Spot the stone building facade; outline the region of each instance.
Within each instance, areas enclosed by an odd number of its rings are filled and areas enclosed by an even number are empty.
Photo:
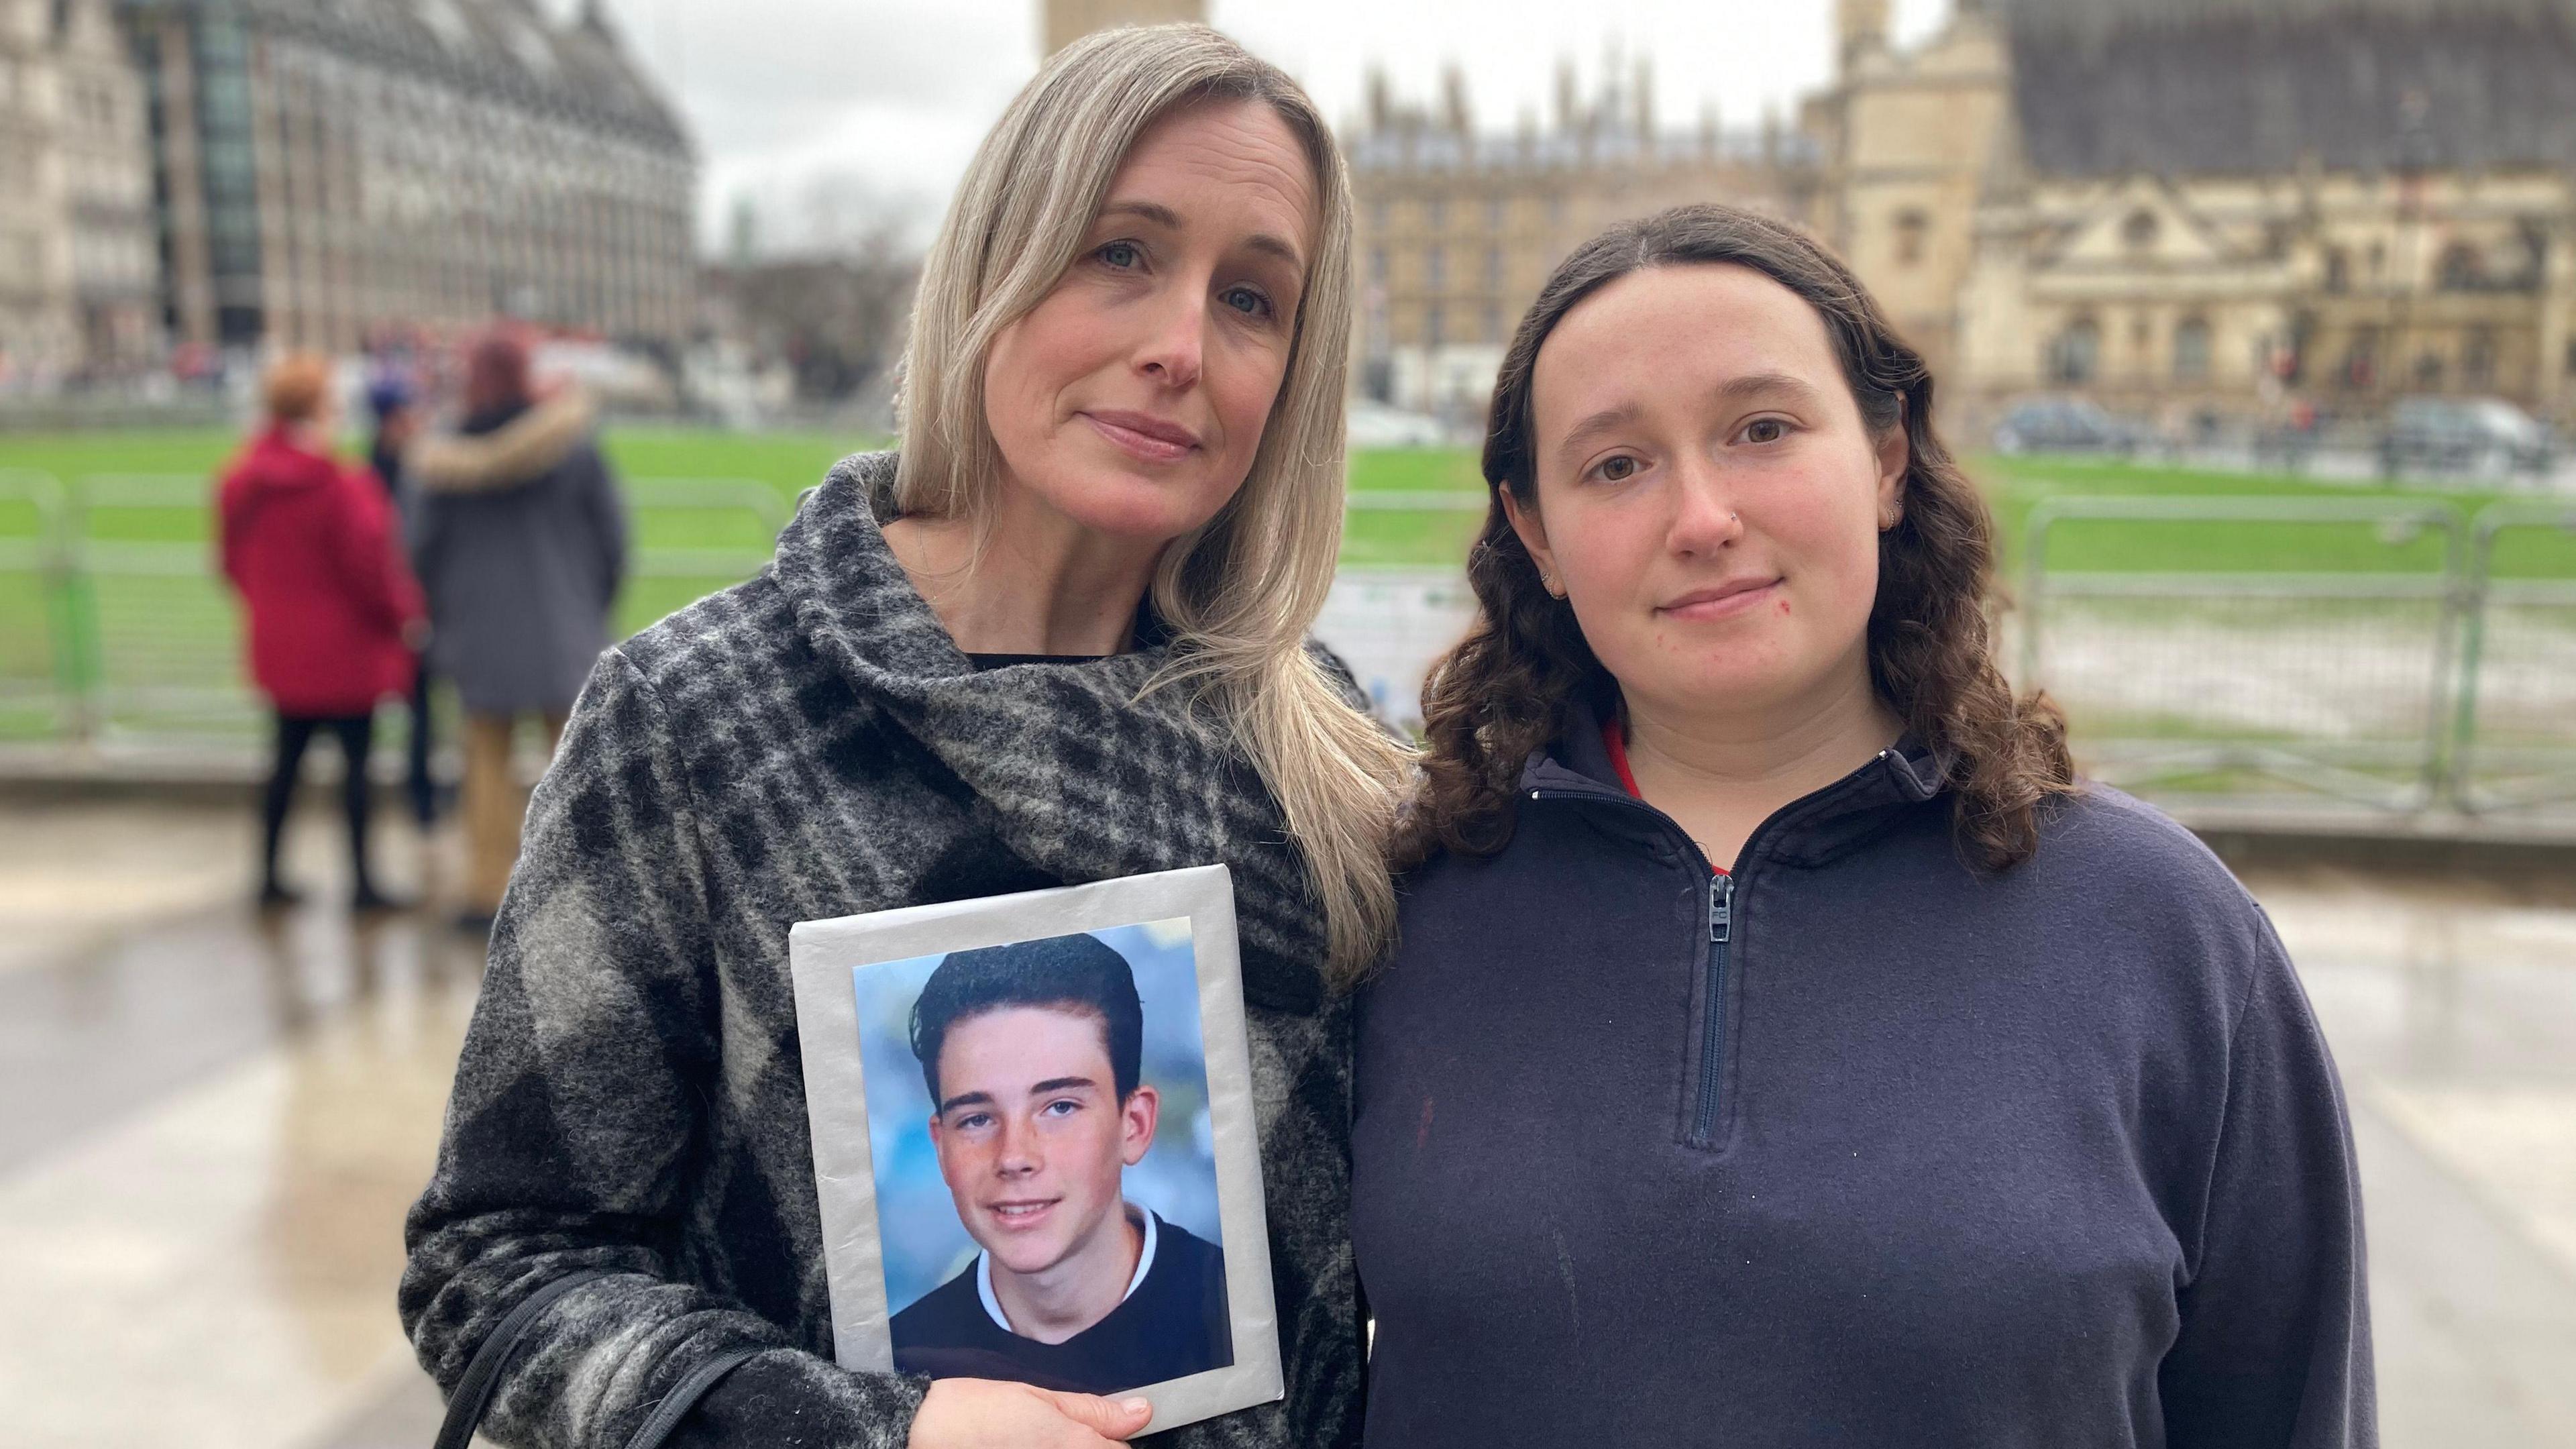
[[[2301,397],[2337,411],[2368,415],[2405,392],[2491,393],[2564,416],[2576,372],[2576,5],[2550,0],[1963,0],[1945,31],[1903,55],[1890,50],[1867,4],[1845,4],[1853,33],[1843,78],[1808,110],[1833,157],[1825,230],[1958,386],[1981,398],[2045,388],[2082,389],[2138,411],[2248,413]]]
[[[1049,56],[1089,32],[1115,26],[1189,22],[1206,23],[1207,0],[1041,0],[1041,56]]]
[[[1956,397],[1972,407],[2034,390],[2079,389],[2140,413],[2257,414],[2302,398],[2348,414],[2373,414],[2402,392],[2499,394],[2553,415],[2576,415],[2576,0],[1959,0],[1939,33],[1902,50],[1889,40],[1889,0],[1835,0],[1836,73],[1787,126],[1755,134],[1656,132],[1648,72],[1585,99],[1563,80],[1552,129],[1477,130],[1456,77],[1435,106],[1398,106],[1373,84],[1367,115],[1344,132],[1361,209],[1361,387],[1400,405],[1471,416],[1488,390],[1501,342],[1557,258],[1600,225],[1683,200],[1726,199],[1800,220],[1848,259]]]
[[[1592,95],[1583,94],[1572,66],[1560,67],[1552,125],[1544,129],[1525,115],[1514,132],[1479,130],[1463,76],[1449,72],[1437,107],[1398,104],[1381,74],[1369,80],[1366,115],[1342,135],[1358,208],[1357,240],[1362,309],[1355,332],[1357,386],[1363,395],[1466,422],[1481,413],[1509,335],[1551,269],[1578,243],[1608,223],[1686,201],[1723,198],[1805,221],[1815,205],[1821,155],[1810,138],[1776,125],[1753,132],[1722,132],[1711,117],[1694,130],[1673,131],[1657,123],[1651,66],[1641,61],[1623,76],[1615,68]]]
[[[13,381],[44,385],[69,377],[111,378],[153,363],[161,352],[155,302],[157,268],[143,87],[127,59],[106,0],[0,0],[0,203],[0,386]]]
[[[531,0],[119,0],[133,55],[149,86],[152,147],[160,205],[162,314],[174,339],[230,347],[261,343],[351,351],[384,326],[462,329],[502,312],[548,326],[652,346],[676,346],[693,320],[695,158],[674,113],[646,80],[592,0],[569,25],[552,23]]]

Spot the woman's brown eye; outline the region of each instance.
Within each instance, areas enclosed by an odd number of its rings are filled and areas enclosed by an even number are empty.
[[[1622,481],[1633,474],[1635,470],[1634,460],[1626,457],[1615,457],[1603,463],[1602,476],[1608,481]]]
[[[1783,434],[1782,425],[1775,420],[1760,420],[1751,425],[1748,431],[1751,440],[1757,443],[1775,441]]]

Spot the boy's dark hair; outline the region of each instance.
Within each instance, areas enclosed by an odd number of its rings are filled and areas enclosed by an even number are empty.
[[[1142,1011],[1130,964],[1115,950],[1088,934],[1071,934],[951,953],[935,968],[912,1007],[909,1030],[910,1045],[921,1066],[935,1112],[939,1104],[938,1060],[948,1031],[959,1022],[985,1012],[1012,1007],[1058,1008],[1097,1013],[1103,1020],[1117,1098],[1122,1104],[1138,1087],[1141,1069]]]

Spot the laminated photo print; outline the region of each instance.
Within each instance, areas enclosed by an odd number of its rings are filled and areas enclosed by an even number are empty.
[[[1281,1381],[1230,882],[1222,865],[798,924],[789,939],[838,1362],[856,1369],[1009,1380],[1105,1396],[1143,1395],[1155,1406],[1150,1433],[1280,1397]]]

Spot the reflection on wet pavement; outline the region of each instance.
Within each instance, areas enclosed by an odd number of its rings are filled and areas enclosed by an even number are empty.
[[[2363,1170],[2384,1442],[2392,1446],[2576,1446],[2576,1225],[2576,868],[2520,886],[2322,871],[2251,880],[2297,962],[2347,1083]]]
[[[378,1448],[427,1444],[439,1410],[393,1319],[402,1213],[428,1173],[444,1094],[479,972],[479,949],[424,913],[357,926],[321,903],[267,924],[248,909],[248,820],[231,812],[124,805],[0,804],[0,1243],[0,1392],[11,1446]],[[2348,1083],[2367,1196],[2384,1442],[2392,1446],[2576,1446],[2576,1142],[2576,876],[2516,888],[2320,870],[2252,880],[2299,963]],[[319,902],[336,898],[337,840],[319,826],[300,832],[294,857]],[[389,829],[389,876],[410,889],[444,860]]]
[[[267,921],[249,909],[248,821],[230,812],[15,806],[0,814],[0,1054],[0,1263],[0,1393],[13,1407],[1,1441],[32,1446],[269,1446],[341,1443],[384,1401],[424,1404],[381,1443],[426,1445],[436,1409],[391,1313],[403,1212],[427,1176],[445,1092],[480,968],[480,949],[422,915],[352,925],[345,912],[318,904]],[[292,859],[320,902],[339,897],[337,840],[308,829]],[[388,853],[405,881],[417,881],[422,861]],[[69,875],[83,888],[68,899],[49,885]]]

